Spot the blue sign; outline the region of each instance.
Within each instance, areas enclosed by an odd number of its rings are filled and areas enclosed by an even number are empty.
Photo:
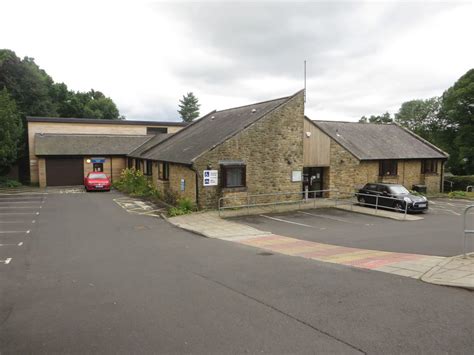
[[[103,158],[91,158],[91,162],[94,163],[105,163],[105,160],[107,159]]]

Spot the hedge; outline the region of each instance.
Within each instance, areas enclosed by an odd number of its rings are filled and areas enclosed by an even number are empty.
[[[452,190],[455,191],[466,191],[467,186],[474,186],[474,175],[469,175],[467,176],[450,176],[445,178],[445,181],[449,181],[453,182],[453,186]],[[445,191],[446,191],[450,190],[449,186],[446,182],[445,187]]]

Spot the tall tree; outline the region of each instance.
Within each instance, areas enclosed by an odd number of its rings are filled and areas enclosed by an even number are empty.
[[[198,100],[192,92],[191,92],[184,96],[180,101],[179,108],[178,112],[184,122],[192,122],[195,118],[199,117],[199,111],[200,105],[198,102]]]
[[[362,116],[359,121],[359,123],[376,123],[381,124],[392,123],[393,121],[393,119],[391,117],[389,112],[385,112],[384,114],[380,115],[371,115],[368,119],[366,116]]]
[[[1,126],[0,135],[0,175],[7,173],[12,164],[17,161],[22,134],[22,126],[21,117],[16,107],[15,101],[11,98],[6,89],[0,90],[0,128]]]
[[[458,79],[454,85],[443,93],[440,113],[440,117],[447,122],[447,131],[450,132],[453,139],[448,150],[451,156],[448,165],[453,173],[460,174],[474,174],[474,69],[471,69]]]
[[[424,100],[420,99],[408,101],[403,103],[398,111],[395,115],[395,121],[401,125],[407,128],[426,139],[435,142],[438,138],[439,133],[444,130],[446,126],[446,122],[439,117],[440,106],[441,100],[437,97]]]

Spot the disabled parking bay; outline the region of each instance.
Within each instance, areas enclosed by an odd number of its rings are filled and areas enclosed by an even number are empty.
[[[314,242],[330,244],[347,247],[404,253],[409,253],[438,256],[452,256],[461,254],[463,250],[462,215],[465,207],[473,201],[444,199],[434,199],[430,205],[430,210],[422,215],[423,219],[415,221],[401,221],[367,215],[331,208],[323,208],[274,214],[265,214],[235,217],[231,220],[276,234]]]

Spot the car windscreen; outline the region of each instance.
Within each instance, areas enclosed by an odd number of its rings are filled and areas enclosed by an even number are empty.
[[[409,194],[409,191],[403,186],[391,186],[390,189],[391,193],[396,194]]]
[[[107,179],[107,176],[105,174],[97,173],[93,173],[95,174],[90,174],[89,177],[91,179]]]

